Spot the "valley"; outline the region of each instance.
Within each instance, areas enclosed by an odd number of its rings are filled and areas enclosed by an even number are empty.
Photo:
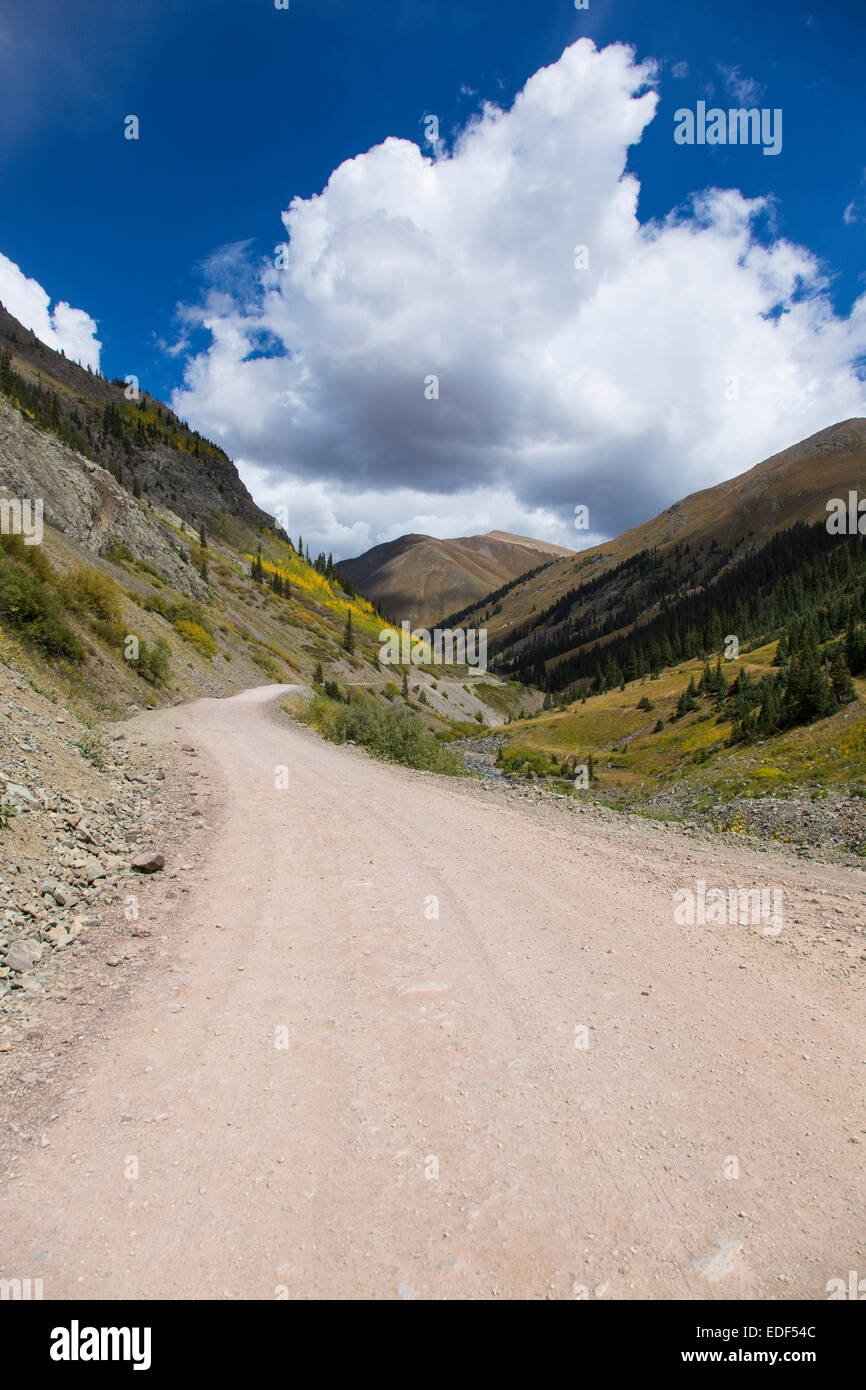
[[[457,663],[408,642],[367,587],[383,556],[354,568],[310,552],[254,503],[229,458],[152,397],[129,403],[122,389],[54,355],[6,317],[0,380],[0,1090],[0,1182],[7,1197],[0,1278],[41,1280],[46,1299],[816,1298],[861,1257],[863,862],[866,851],[866,617],[861,540],[821,528],[822,490],[848,487],[864,459],[863,421],[848,421],[594,551],[561,554],[505,532],[453,542],[406,536],[388,552],[397,585],[430,562],[432,579],[412,611],[466,639]],[[41,499],[39,544],[25,534],[20,498]],[[741,906],[772,904],[772,924]],[[490,635],[491,670],[475,659]],[[447,597],[471,600],[447,617]]]

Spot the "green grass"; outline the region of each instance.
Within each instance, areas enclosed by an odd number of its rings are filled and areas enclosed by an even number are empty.
[[[497,762],[504,772],[509,773],[517,772],[525,774],[530,770],[541,776],[546,776],[551,773],[553,766],[549,757],[538,751],[522,745],[512,744],[501,750]]]
[[[98,733],[88,732],[73,745],[78,748],[84,758],[99,770],[103,769],[105,765],[106,750],[102,738]]]
[[[728,745],[733,726],[727,717],[719,722],[714,706],[700,697],[698,711],[674,720],[677,700],[692,675],[698,681],[704,664],[694,660],[664,671],[658,680],[629,682],[624,692],[617,689],[558,710],[550,710],[496,730],[514,738],[518,750],[558,756],[593,753],[599,788],[641,798],[674,783],[685,785],[695,797],[726,801],[738,796],[779,796],[817,785],[843,790],[866,781],[866,680],[855,681],[860,699],[813,725],[790,728],[761,743]],[[757,678],[771,669],[776,645],[769,643],[724,666],[729,683],[744,665]],[[655,706],[651,714],[635,705],[645,695]],[[614,746],[629,735],[635,735],[625,748]]]

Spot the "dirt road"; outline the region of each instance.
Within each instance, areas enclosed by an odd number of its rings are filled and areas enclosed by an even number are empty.
[[[44,1297],[419,1298],[825,1298],[828,1279],[866,1272],[862,893],[859,872],[802,863],[791,855],[686,838],[675,829],[521,799],[503,790],[377,765],[357,749],[329,746],[278,713],[273,688],[141,716],[135,729],[164,750],[169,774],[182,776],[187,743],[218,790],[211,833],[197,838],[184,906],[147,925],[168,944],[109,1037],[94,1040],[88,1075],[51,1127],[48,1144],[23,1146],[2,1191],[3,1271],[44,1279]],[[676,925],[673,894],[701,878],[712,884],[782,889],[785,926],[774,936],[753,925]]]

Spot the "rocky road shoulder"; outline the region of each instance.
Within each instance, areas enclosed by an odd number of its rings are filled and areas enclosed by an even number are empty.
[[[7,808],[0,838],[0,1132],[47,1144],[47,1134],[24,1133],[19,1120],[26,1113],[29,1130],[40,1113],[47,1124],[56,1095],[52,1080],[68,1079],[64,1058],[74,1058],[74,1069],[87,1065],[88,1044],[95,1036],[107,1036],[139,980],[170,953],[165,924],[183,910],[187,875],[201,857],[208,830],[220,817],[220,789],[194,749],[163,739],[144,739],[132,723],[95,734],[67,709],[60,708],[31,687],[24,674],[0,666],[0,798]]]

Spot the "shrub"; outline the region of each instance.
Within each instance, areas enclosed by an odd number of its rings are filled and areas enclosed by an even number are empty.
[[[160,595],[150,595],[143,602],[141,606],[145,611],[158,613],[162,617],[171,624],[174,620],[173,605],[164,597]]]
[[[343,743],[349,740],[367,749],[373,756],[414,768],[452,775],[465,775],[465,768],[461,759],[451,750],[443,747],[417,717],[402,707],[385,707],[363,694],[349,704],[339,703],[322,696],[313,697],[302,716],[318,732],[333,742]]]
[[[114,649],[122,648],[127,634],[122,623],[106,621],[98,618],[92,621],[90,625],[92,631],[108,646]]]
[[[213,639],[207,631],[195,622],[181,619],[173,623],[174,630],[186,641],[192,645],[203,655],[210,659],[217,653],[217,646]]]
[[[549,763],[544,754],[520,745],[513,744],[501,750],[497,760],[501,767],[507,772],[513,772],[528,766],[528,769],[542,775],[547,775],[549,771]]]
[[[175,626],[181,621],[195,624],[209,635],[213,636],[213,625],[200,604],[193,600],[180,598],[175,601],[162,595],[150,595],[141,605],[145,611],[156,612],[168,622]]]
[[[171,620],[174,625],[179,621],[191,622],[203,629],[208,635],[213,636],[213,624],[203,609],[202,605],[191,599],[183,598],[171,605]]]
[[[62,591],[67,601],[72,607],[106,623],[117,623],[121,619],[120,588],[109,576],[92,566],[81,565],[71,570],[63,580]]]
[[[84,651],[63,613],[56,585],[56,577],[45,555],[35,553],[38,547],[26,547],[20,536],[5,536],[0,547],[0,617],[25,639],[52,656],[61,656],[78,662],[83,659]]]
[[[249,649],[249,655],[254,664],[258,667],[275,682],[281,681],[283,673],[274,660],[267,652],[254,649]]]
[[[134,561],[136,569],[148,575],[157,585],[162,586],[166,582],[163,575],[153,565],[143,560],[139,559]]]
[[[135,558],[133,553],[128,546],[123,543],[113,539],[108,548],[104,553],[104,557],[112,563],[119,565],[126,563],[134,563]]]
[[[93,732],[88,732],[74,744],[88,761],[99,770],[105,766],[105,748],[101,736]]]
[[[140,676],[151,684],[166,684],[170,674],[170,648],[163,638],[159,638],[153,646],[143,640],[139,640],[139,654],[137,659],[131,663]]]

